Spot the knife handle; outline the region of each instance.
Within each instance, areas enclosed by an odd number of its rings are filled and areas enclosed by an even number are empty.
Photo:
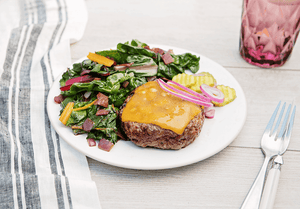
[[[277,156],[274,161],[274,163],[268,174],[264,189],[259,209],[272,209],[274,204],[278,186],[280,174],[281,172],[281,166],[283,163],[282,156]]]

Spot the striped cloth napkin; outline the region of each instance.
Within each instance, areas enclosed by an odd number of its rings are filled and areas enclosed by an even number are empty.
[[[72,208],[76,209],[95,208],[101,208],[95,183],[91,179],[89,167],[85,156],[72,148],[61,139],[52,127],[47,114],[46,101],[49,90],[55,78],[71,64],[70,49],[70,44],[76,42],[82,37],[87,21],[87,13],[84,0],[0,0],[0,124],[0,208],[6,209],[15,208],[46,208],[57,209]]]

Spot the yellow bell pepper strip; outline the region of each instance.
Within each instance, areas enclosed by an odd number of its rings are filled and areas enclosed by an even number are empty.
[[[75,125],[70,127],[73,129],[76,130],[82,130],[83,129],[82,126],[78,126]],[[96,130],[115,130],[112,128],[93,128]]]
[[[95,128],[95,130],[115,130],[112,128]]]
[[[71,114],[74,106],[74,103],[73,102],[69,102],[65,108],[59,119],[65,126],[67,122],[70,117]]]
[[[86,109],[93,105],[97,100],[97,99],[92,102],[82,107],[77,108],[73,109],[73,111],[77,111]]]
[[[111,67],[113,65],[114,61],[105,57],[104,56],[89,52],[88,56],[86,57],[92,61],[96,62],[100,64],[102,64],[108,67]]]
[[[82,129],[82,126],[79,126],[75,125],[70,127],[73,129],[80,130]]]

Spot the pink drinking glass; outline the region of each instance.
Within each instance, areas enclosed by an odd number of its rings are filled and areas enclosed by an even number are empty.
[[[243,5],[242,20],[240,44],[240,55],[250,64],[265,68],[270,68],[282,66],[286,62],[292,51],[298,36],[300,25],[300,0],[244,0]]]

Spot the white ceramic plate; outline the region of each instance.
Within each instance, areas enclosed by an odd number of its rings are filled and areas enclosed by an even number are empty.
[[[52,86],[48,96],[47,107],[48,114],[52,125],[57,132],[66,142],[79,151],[87,156],[104,163],[124,168],[148,170],[173,168],[187,165],[198,162],[212,156],[227,147],[237,136],[244,124],[246,117],[246,101],[244,93],[240,85],[228,71],[220,65],[202,55],[192,52],[190,53],[200,56],[200,71],[205,71],[211,73],[216,79],[218,84],[223,84],[232,87],[236,90],[237,97],[235,101],[224,107],[216,108],[214,119],[206,119],[199,137],[190,145],[180,150],[162,150],[151,148],[141,148],[128,141],[119,140],[110,152],[103,151],[96,147],[89,147],[86,140],[86,135],[81,135],[77,136],[73,135],[72,130],[62,124],[59,120],[59,112],[62,107],[54,102],[54,97],[60,94],[59,84],[60,76],[56,79]],[[172,48],[175,54],[180,54],[188,52],[188,50],[168,46],[156,45],[149,45],[152,47],[158,47],[167,50]]]

